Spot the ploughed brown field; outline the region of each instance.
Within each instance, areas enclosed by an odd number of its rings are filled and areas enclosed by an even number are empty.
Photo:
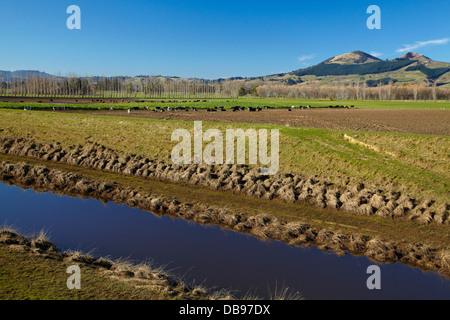
[[[133,110],[129,113],[125,110],[73,111],[65,111],[69,112],[102,115],[145,118],[153,119],[195,121],[230,123],[257,123],[277,125],[307,127],[340,130],[350,130],[407,133],[433,135],[450,135],[450,112],[446,110],[389,110],[367,109],[295,109],[291,111],[284,109],[270,109],[256,112],[242,111],[210,112],[206,110],[192,111],[181,110],[160,112]]]

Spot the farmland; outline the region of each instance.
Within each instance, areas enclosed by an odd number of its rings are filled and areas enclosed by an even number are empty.
[[[146,102],[64,103],[73,107],[68,110],[52,110],[56,103],[22,102],[3,102],[0,111],[0,137],[5,154],[0,155],[2,179],[23,186],[60,193],[96,198],[137,207],[160,214],[166,214],[247,232],[261,238],[281,240],[293,245],[316,245],[325,250],[330,249],[342,254],[347,250],[385,262],[399,261],[425,269],[439,270],[446,274],[448,231],[449,157],[448,102],[355,102],[355,108],[327,108],[326,104],[347,105],[353,101],[328,101],[261,99],[239,99],[179,102]],[[274,191],[270,197],[256,196],[247,177],[255,166],[239,167],[221,177],[226,168],[212,166],[205,174],[183,180],[186,172],[202,170],[194,166],[177,167],[170,164],[170,153],[176,143],[170,139],[173,131],[181,128],[193,132],[193,121],[203,121],[203,129],[278,129],[280,133],[280,170],[278,175],[263,182],[268,193],[278,182],[295,191],[293,196]],[[211,189],[210,184],[226,186],[225,177],[231,173],[231,177],[238,171],[244,172],[240,192],[219,187]],[[310,233],[291,238],[291,225],[306,224]],[[341,196],[342,203],[332,207],[329,198],[318,207],[320,194]],[[48,170],[34,176],[21,176],[21,170],[28,167]],[[260,107],[261,111],[232,111],[228,108],[237,105],[255,108]],[[342,239],[352,239],[348,245],[323,236],[331,233]],[[119,166],[105,166],[109,159],[119,159]],[[113,187],[108,192],[99,190],[102,183]],[[385,199],[380,207],[376,204],[374,195]],[[206,111],[218,106],[225,106],[226,111]],[[412,257],[420,248],[422,257],[420,261]],[[296,189],[294,180],[307,185]],[[319,191],[318,201],[309,195]],[[73,174],[81,183],[70,182]],[[191,108],[174,110],[177,105]],[[310,105],[311,108],[300,109],[299,105]],[[153,163],[153,170],[143,170]],[[32,105],[31,111],[20,109]],[[122,196],[130,192],[136,196]]]
[[[302,99],[253,98],[225,99],[138,99],[129,98],[127,99],[117,98],[77,98],[69,97],[65,98],[61,97],[57,98],[43,97],[18,97],[4,96],[0,98],[0,108],[11,109],[23,109],[23,107],[30,107],[35,109],[50,110],[54,107],[59,108],[63,106],[67,106],[74,110],[107,110],[112,107],[116,110],[126,110],[130,108],[137,108],[142,109],[146,107],[153,109],[158,106],[161,107],[179,107],[184,108],[186,107],[202,109],[212,108],[220,106],[228,108],[238,105],[246,108],[251,107],[261,107],[268,106],[272,108],[289,108],[292,106],[300,107],[309,105],[313,108],[327,108],[330,106],[353,106],[359,109],[386,109],[409,110],[450,110],[450,102],[445,100],[438,100],[437,102],[427,101],[415,101],[405,100],[385,101],[369,100],[365,101],[361,100],[330,100]]]
[[[416,134],[355,131],[348,127],[337,130],[291,126],[267,125],[262,121],[258,124],[243,124],[242,121],[257,122],[247,118],[256,114],[262,114],[266,120],[271,117],[264,116],[275,110],[266,110],[259,113],[203,112],[197,114],[205,116],[204,121],[210,121],[209,114],[220,116],[224,114],[238,116],[239,123],[205,122],[204,129],[217,128],[223,130],[227,128],[280,128],[280,159],[281,171],[286,172],[291,171],[309,175],[317,174],[331,179],[332,182],[342,184],[348,177],[353,181],[363,181],[374,186],[394,184],[396,188],[409,191],[414,195],[422,198],[433,195],[445,201],[448,191],[448,147],[449,141],[445,115],[447,111],[434,117],[435,127],[441,130],[441,135],[420,135]],[[171,133],[178,128],[192,129],[192,121],[203,119],[197,117],[183,120],[149,119],[145,117],[129,117],[119,112],[115,115],[62,113],[56,112],[30,112],[7,110],[2,110],[0,121],[0,137],[33,137],[38,143],[60,142],[64,146],[92,144],[97,143],[123,153],[131,153],[162,160],[166,158],[176,143],[171,141]],[[370,145],[378,146],[380,152],[373,151],[363,146],[355,145],[344,139],[344,134],[348,134]],[[314,113],[320,110],[279,111],[291,117],[304,111]],[[364,111],[362,110],[332,110],[337,112]],[[417,116],[423,121],[420,111]],[[160,113],[146,112],[151,115]]]
[[[188,121],[200,121],[223,123],[252,123],[278,125],[289,127],[305,127],[338,130],[368,131],[438,135],[450,135],[450,129],[447,123],[447,118],[448,111],[442,110],[410,110],[394,109],[390,110],[370,109],[354,109],[348,110],[344,109],[312,108],[304,111],[298,108],[288,112],[289,109],[263,110],[259,112],[237,111],[219,112],[209,112],[200,108],[198,112],[181,110],[170,112],[152,112],[140,110],[133,110],[130,114],[125,110],[89,110],[67,111],[72,113],[108,116],[117,116],[131,118],[137,118],[161,120]]]

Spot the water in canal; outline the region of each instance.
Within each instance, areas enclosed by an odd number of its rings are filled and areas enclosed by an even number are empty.
[[[325,253],[315,248],[291,247],[280,241],[263,241],[251,236],[214,226],[205,226],[178,218],[174,219],[167,216],[160,217],[139,209],[113,203],[104,204],[99,200],[75,198],[49,193],[40,193],[0,183],[0,223],[15,226],[22,234],[32,234],[44,229],[49,233],[50,240],[62,250],[70,249],[92,252],[94,256],[108,256],[113,259],[124,258],[137,262],[152,260],[156,266],[164,265],[175,274],[184,276],[190,281],[201,283],[210,288],[224,288],[233,290],[237,296],[250,292],[267,299],[277,285],[279,289],[283,284],[292,290],[301,292],[305,299],[450,299],[450,281],[432,272],[426,272],[397,263],[393,264],[379,264],[381,271],[381,290],[369,290],[366,285],[368,266],[375,264],[365,257],[349,256],[340,257],[332,253]]]

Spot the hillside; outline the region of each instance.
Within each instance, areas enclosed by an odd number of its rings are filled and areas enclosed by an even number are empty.
[[[328,59],[316,65],[303,69],[296,70],[289,73],[280,74],[250,79],[245,79],[249,82],[264,84],[273,83],[282,83],[290,85],[301,83],[315,82],[321,84],[345,84],[350,85],[358,83],[365,83],[369,86],[376,86],[390,83],[403,84],[419,84],[427,86],[431,85],[435,82],[439,86],[450,87],[450,63],[434,61],[427,57],[418,53],[410,52],[398,58],[391,60],[382,60],[361,51],[355,51],[353,52],[340,55]]]
[[[415,60],[401,59],[393,61],[381,61],[359,64],[321,63],[315,66],[306,69],[298,70],[291,73],[294,75],[300,76],[309,75],[321,76],[338,75],[355,75],[353,74],[362,75],[375,74],[393,71],[400,69],[409,65],[415,62]]]

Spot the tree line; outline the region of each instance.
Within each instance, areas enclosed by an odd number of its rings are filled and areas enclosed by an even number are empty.
[[[235,98],[248,95],[263,98],[320,99],[353,100],[450,100],[450,88],[437,87],[435,83],[431,86],[415,85],[394,85],[394,81],[386,78],[372,84],[365,82],[350,85],[338,84],[334,85],[314,83],[301,83],[292,85],[282,84],[256,84],[239,80],[227,80],[215,81],[192,79],[168,78],[153,76],[141,76],[134,78],[115,77],[103,78],[99,77],[91,78],[67,77],[62,78],[52,77],[39,77],[34,75],[26,77],[15,77],[14,79],[1,82],[0,95],[6,96],[43,97],[81,97],[114,98],[191,98],[195,99],[206,98]]]
[[[323,99],[346,100],[440,100],[450,100],[450,88],[442,88],[435,85],[431,86],[415,85],[395,85],[391,84],[374,87],[369,87],[365,82],[361,84],[351,85],[323,85],[315,83],[309,84],[306,83],[288,86],[289,85],[271,84],[258,86],[252,91],[256,91],[257,96],[263,98],[279,98],[302,99]]]
[[[234,98],[238,97],[240,85],[233,81],[213,81],[193,79],[173,79],[157,77],[142,77],[126,79],[122,77],[96,78],[83,78],[75,77],[55,78],[57,77],[48,78],[33,76],[23,77],[19,76],[11,80],[1,82],[0,95],[6,96],[10,95],[14,96],[35,97],[87,97],[110,98],[221,98]]]

